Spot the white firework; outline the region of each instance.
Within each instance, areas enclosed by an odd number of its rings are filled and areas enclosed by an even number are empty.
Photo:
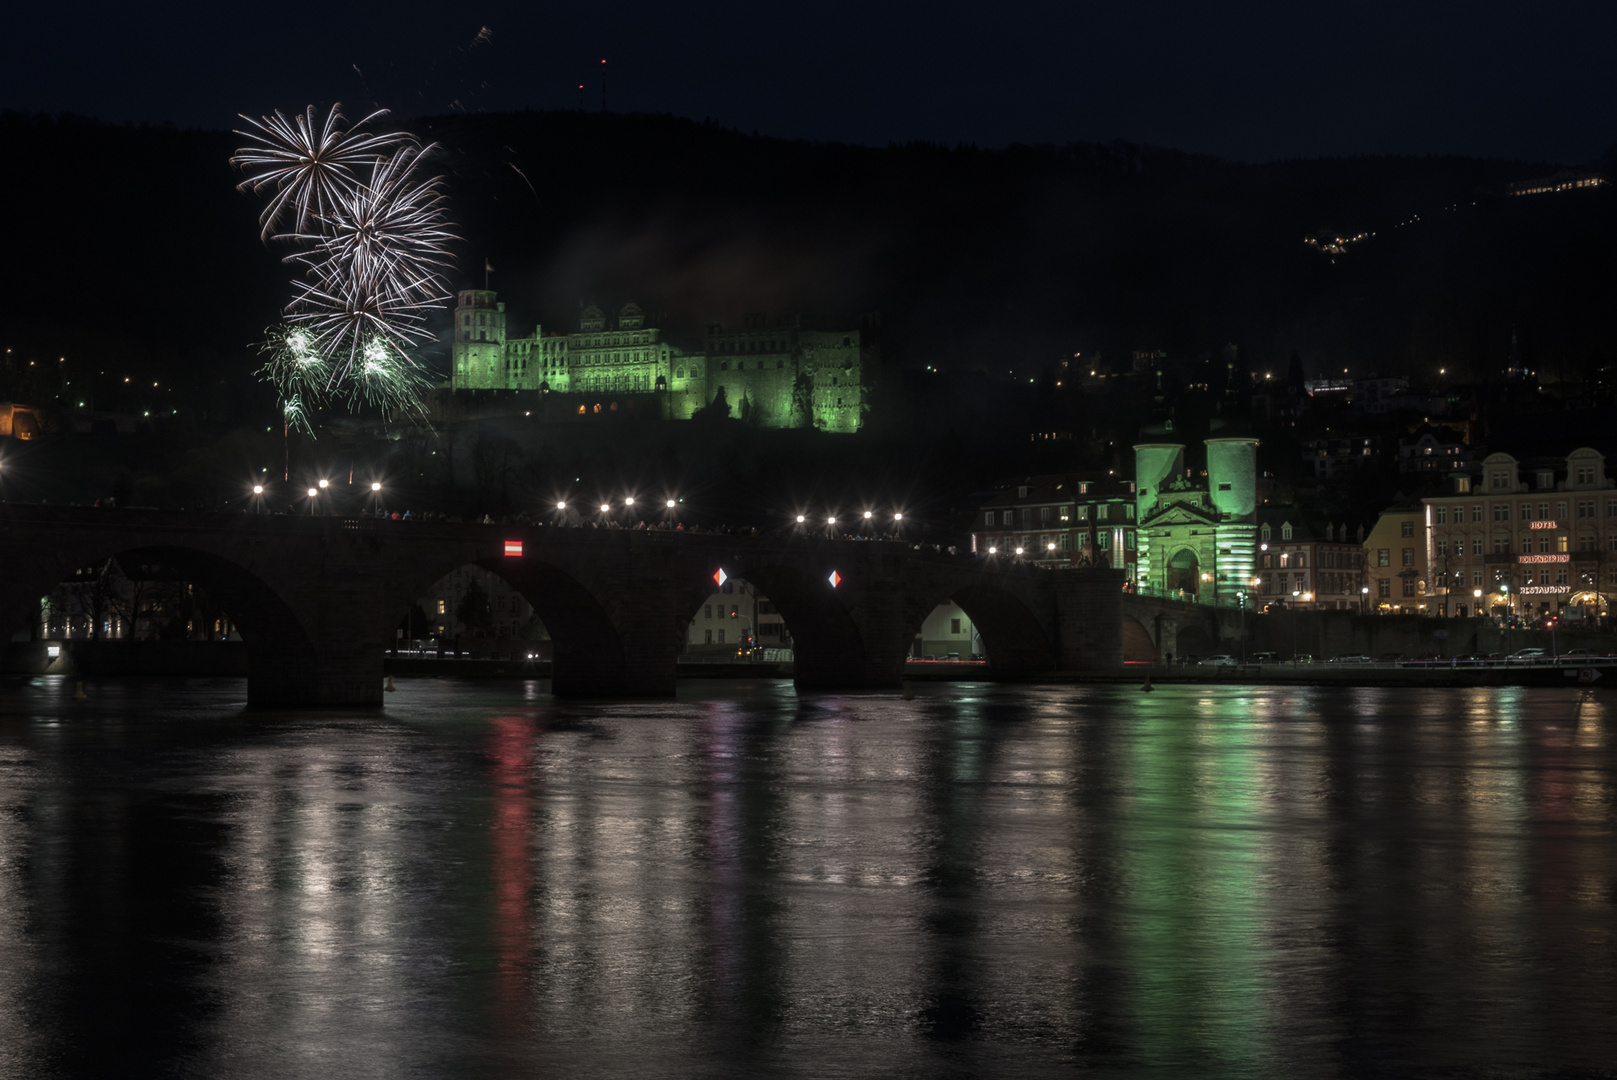
[[[436,305],[449,299],[442,272],[452,264],[448,245],[458,239],[447,224],[441,177],[424,175],[419,165],[436,147],[403,147],[375,164],[368,181],[336,196],[333,209],[319,220],[320,234],[295,237],[309,248],[293,258],[308,264],[316,278],[350,277],[362,283],[368,290],[415,299],[423,305]]]
[[[345,129],[340,104],[334,104],[323,121],[318,120],[313,105],[291,118],[278,110],[272,115],[254,119],[242,114],[251,129],[235,132],[252,141],[232,155],[231,162],[251,175],[237,187],[258,194],[271,190],[270,200],[260,218],[262,239],[268,240],[288,214],[293,232],[305,232],[311,219],[328,211],[339,195],[360,185],[361,175],[402,145],[414,144],[414,137],[406,133],[374,134],[358,131],[367,124],[389,113],[380,109]]]
[[[271,357],[257,373],[274,383],[288,401],[325,403],[337,400],[379,407],[385,415],[425,419],[421,400],[432,381],[411,351],[430,338],[426,319],[450,297],[445,272],[453,263],[449,245],[457,239],[446,218],[442,176],[428,174],[422,164],[437,147],[421,146],[409,133],[356,134],[355,129],[386,113],[380,110],[344,131],[338,106],[317,126],[313,106],[293,121],[278,113],[253,124],[264,134],[245,133],[259,144],[239,150],[232,162],[258,172],[240,187],[274,192],[261,218],[265,236],[292,243],[296,249],[286,260],[306,268],[287,310],[287,324],[272,331],[262,348]],[[274,233],[275,225],[290,214],[290,232]]]

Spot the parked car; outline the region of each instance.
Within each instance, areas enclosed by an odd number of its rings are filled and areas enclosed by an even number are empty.
[[[1514,662],[1530,662],[1548,658],[1549,654],[1545,648],[1523,648],[1509,655],[1508,660]]]
[[[1250,654],[1249,663],[1258,664],[1268,664],[1278,662],[1278,654],[1271,651],[1263,651]]]
[[[1394,663],[1404,659],[1403,654],[1396,652],[1386,652],[1376,657],[1376,662],[1381,663]]]
[[[1316,662],[1315,657],[1311,654],[1298,654],[1293,657],[1293,663],[1304,664],[1311,664]]]
[[[1207,666],[1239,666],[1239,661],[1233,656],[1229,654],[1215,654],[1199,662]]]
[[[1335,664],[1359,664],[1372,662],[1368,655],[1360,654],[1348,654],[1332,658],[1328,663]]]

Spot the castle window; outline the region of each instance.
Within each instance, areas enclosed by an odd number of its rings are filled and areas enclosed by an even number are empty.
[[[680,379],[685,379],[685,369],[679,368],[676,372],[676,377]]]
[[[1293,535],[1293,530],[1292,526],[1288,521],[1282,524],[1282,539],[1288,541],[1292,539]]]
[[[1271,539],[1271,528],[1268,524],[1264,524],[1261,529],[1261,539],[1266,542]]]
[[[728,361],[721,361],[721,366],[720,364],[721,371],[728,371],[729,369]]]

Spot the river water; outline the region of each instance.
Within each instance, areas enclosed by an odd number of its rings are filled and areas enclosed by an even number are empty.
[[[381,714],[249,714],[243,681],[97,682],[81,704],[61,680],[0,684],[0,1077],[890,1077],[1136,1075],[1337,1077],[1610,1075],[1617,1052],[1617,691],[1362,688],[924,685],[915,696],[796,694],[788,683],[683,682],[675,702],[557,703],[541,683],[402,680]]]

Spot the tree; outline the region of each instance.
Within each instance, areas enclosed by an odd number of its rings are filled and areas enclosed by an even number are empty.
[[[409,611],[399,624],[398,629],[402,630],[404,639],[413,640],[430,636],[431,624],[428,616],[419,603],[412,605]]]
[[[692,419],[713,422],[721,421],[730,417],[731,407],[728,401],[725,386],[719,386],[712,401],[698,409],[692,414]]]
[[[479,581],[472,578],[455,609],[455,617],[461,626],[461,632],[475,636],[491,636],[493,631],[493,616],[488,594]]]

